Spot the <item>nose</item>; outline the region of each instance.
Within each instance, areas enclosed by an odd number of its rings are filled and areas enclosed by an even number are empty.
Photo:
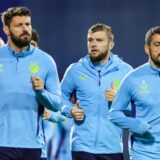
[[[96,46],[97,45],[96,40],[94,40],[91,42],[91,46]]]
[[[27,25],[23,25],[23,31],[29,31],[30,27]]]

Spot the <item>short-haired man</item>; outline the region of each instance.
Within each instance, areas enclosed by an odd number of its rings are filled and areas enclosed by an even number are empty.
[[[88,55],[86,56],[76,63],[71,65],[67,70],[62,81],[61,87],[62,89],[62,113],[66,116],[74,118],[74,130],[72,142],[72,156],[73,160],[123,160],[122,150],[121,143],[121,130],[113,124],[108,120],[108,112],[112,101],[115,95],[116,91],[119,87],[121,79],[131,70],[131,66],[122,61],[118,56],[113,54],[111,51],[114,46],[114,36],[111,27],[104,24],[99,23],[94,25],[89,29],[88,34],[87,40],[88,46]],[[77,102],[74,106],[70,101],[70,98],[73,92],[77,93],[76,94]]]
[[[159,85],[160,83],[160,26],[154,27],[148,30],[146,34],[145,43],[144,47],[145,51],[149,57],[149,61],[136,69],[127,76],[124,80],[122,84],[112,105],[109,115],[109,119],[114,123],[120,127],[128,130],[132,132],[132,152],[133,160],[156,160],[160,159],[160,152],[159,148],[160,142],[160,97],[159,99],[160,93]],[[131,101],[133,109],[133,117],[126,117],[123,112]]]
[[[0,94],[1,99],[0,104],[0,159],[5,160],[39,160],[41,153],[41,145],[39,142],[39,130],[42,126],[39,120],[39,115],[41,111],[41,106],[44,106],[53,111],[58,111],[60,106],[61,101],[60,94],[60,88],[56,65],[53,59],[48,54],[37,48],[33,47],[30,43],[32,35],[31,16],[30,10],[24,7],[13,7],[3,12],[2,17],[3,29],[8,39],[8,43],[0,48]]]

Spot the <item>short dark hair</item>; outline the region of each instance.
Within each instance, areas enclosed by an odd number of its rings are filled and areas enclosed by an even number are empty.
[[[91,27],[88,31],[88,33],[93,33],[99,31],[106,31],[106,32],[108,36],[109,40],[114,41],[114,35],[111,27],[102,23],[99,23],[95,24],[92,26]]]
[[[152,36],[155,34],[160,34],[160,26],[155,26],[157,27],[154,27],[148,30],[145,36],[145,43],[146,45],[150,45],[151,39],[152,41]]]
[[[9,27],[10,24],[13,17],[16,16],[27,16],[31,17],[31,12],[28,8],[24,7],[13,7],[9,8],[5,11],[2,13],[2,18],[1,16],[2,20],[4,26],[5,25]]]
[[[39,37],[38,32],[34,29],[32,29],[32,40],[34,40],[37,44],[39,47]]]

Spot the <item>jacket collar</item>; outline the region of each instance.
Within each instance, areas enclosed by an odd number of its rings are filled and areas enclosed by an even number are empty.
[[[110,56],[109,61],[105,64],[104,65],[102,68],[101,73],[102,75],[112,71],[114,70],[118,70],[118,65],[123,62],[117,55],[115,55],[111,52],[110,51]],[[82,65],[94,74],[97,74],[95,67],[92,63],[90,59],[89,55],[85,56],[84,58],[80,59],[80,61],[78,62],[82,63]]]
[[[9,45],[7,42],[6,46],[9,51],[10,51],[9,54],[11,54],[16,57],[18,58],[19,57],[24,57],[29,55],[32,54],[35,48],[31,45],[30,44],[27,50],[24,50],[19,53],[17,55],[12,48],[11,49]]]
[[[160,68],[154,68],[150,63],[149,61],[148,63],[146,63],[152,71],[158,73],[156,72],[160,73]]]

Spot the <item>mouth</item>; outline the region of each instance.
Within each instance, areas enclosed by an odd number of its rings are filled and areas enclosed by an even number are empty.
[[[26,36],[30,37],[30,34],[29,33],[25,33],[20,36],[22,37],[26,37]]]
[[[21,36],[29,36],[30,38],[30,35],[26,34]]]
[[[91,54],[96,54],[98,51],[99,50],[93,49],[91,50]]]

